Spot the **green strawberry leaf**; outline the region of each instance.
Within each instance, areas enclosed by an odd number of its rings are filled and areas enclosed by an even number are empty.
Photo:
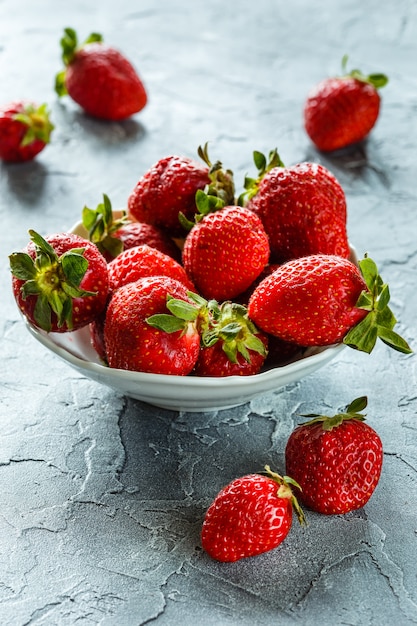
[[[42,294],[40,294],[36,302],[34,310],[34,317],[41,328],[48,332],[51,330],[51,307],[49,302],[47,298]]]
[[[409,345],[401,336],[392,330],[382,326],[378,326],[378,336],[385,344],[399,352],[406,354],[408,354],[412,352]]]
[[[362,412],[367,406],[367,396],[362,396],[355,399],[346,407],[345,411],[337,413],[334,415],[330,416],[314,413],[302,414],[301,417],[309,418],[309,421],[303,423],[304,426],[310,426],[316,424],[321,423],[323,430],[329,431],[341,425],[345,421],[355,419],[359,421],[365,421],[366,417]]]
[[[377,326],[375,324],[373,313],[369,313],[366,317],[349,331],[344,337],[343,342],[350,347],[365,352],[369,354],[375,346],[377,340],[378,334]]]
[[[184,331],[186,327],[184,320],[175,317],[175,316],[167,314],[154,314],[146,319],[146,322],[151,326],[158,329],[170,334],[174,332],[180,331]]]
[[[55,77],[54,89],[56,93],[59,97],[62,97],[68,94],[68,93],[65,82],[66,74],[66,70],[61,70],[63,71],[58,72]]]
[[[75,286],[79,285],[87,270],[88,266],[88,262],[86,258],[82,256],[84,250],[79,253],[71,250],[63,254],[60,258],[63,272],[68,282]]]
[[[78,45],[78,40],[76,31],[73,29],[68,27],[64,29],[64,34],[60,41],[61,48],[62,54],[62,59],[65,66],[69,65],[73,58]]]
[[[390,300],[390,293],[389,286],[382,280],[375,262],[366,256],[359,263],[359,268],[367,286],[368,291],[362,291],[356,303],[356,307],[367,311],[369,313],[357,325],[350,329],[343,339],[343,343],[353,348],[369,353],[373,350],[378,338],[391,347],[400,352],[407,354],[413,352],[408,343],[393,330],[397,322],[396,318],[388,305]]]
[[[192,321],[196,320],[199,314],[199,307],[194,304],[188,302],[183,300],[173,298],[172,296],[168,295],[167,300],[167,307],[172,314],[182,320],[187,321]]]
[[[367,405],[368,401],[366,396],[362,396],[353,400],[346,408],[346,412],[349,413],[359,413],[365,409]]]
[[[84,45],[91,43],[102,43],[103,41],[103,36],[99,33],[93,32],[84,40],[83,45]]]
[[[36,278],[36,269],[32,257],[26,253],[22,252],[17,252],[9,255],[9,261],[11,270],[13,275],[17,278],[21,280],[30,280]]]

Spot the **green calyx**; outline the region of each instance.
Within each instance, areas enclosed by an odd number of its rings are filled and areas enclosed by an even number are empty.
[[[58,328],[66,325],[68,329],[72,330],[73,299],[88,296],[92,296],[97,294],[81,289],[79,286],[88,268],[88,260],[83,256],[84,248],[75,248],[67,251],[59,257],[51,245],[40,235],[33,230],[29,230],[30,237],[35,246],[35,259],[25,252],[12,253],[9,257],[11,273],[17,278],[24,281],[21,287],[22,298],[25,299],[29,296],[36,296],[37,300],[34,310],[34,318],[38,326],[47,332],[51,331],[51,317],[53,312],[57,317]]]
[[[306,517],[293,492],[292,487],[295,487],[301,491],[303,490],[300,485],[295,480],[288,476],[282,476],[272,471],[269,465],[265,465],[265,474],[270,478],[276,482],[279,487],[277,493],[277,497],[290,499],[293,509],[297,516],[299,523],[303,526],[307,525]]]
[[[368,75],[364,75],[360,70],[354,69],[347,73],[347,67],[348,55],[344,55],[342,59],[342,71],[343,73],[342,78],[347,77],[351,77],[362,82],[368,83],[372,85],[377,89],[384,87],[388,82],[388,77],[381,73],[376,73]]]
[[[45,143],[49,143],[51,134],[54,128],[49,116],[47,105],[43,104],[36,108],[33,104],[26,104],[23,111],[14,115],[13,119],[20,122],[25,125],[27,129],[21,143],[22,147],[29,145],[34,141],[38,139]]]
[[[366,256],[363,260],[359,261],[359,268],[367,286],[367,290],[362,291],[355,306],[368,312],[368,314],[355,326],[351,329],[343,339],[343,343],[353,348],[368,353],[372,351],[378,338],[390,347],[407,355],[413,351],[405,340],[393,330],[397,322],[395,317],[388,305],[390,298],[389,286],[383,281],[373,260]]]
[[[303,425],[309,426],[314,424],[321,423],[323,430],[330,431],[334,428],[336,428],[341,425],[344,421],[351,420],[365,421],[366,416],[362,412],[367,406],[367,396],[361,396],[352,401],[345,409],[345,410],[332,416],[328,416],[314,413],[307,414],[303,414],[300,416],[311,419]]]
[[[87,39],[80,45],[78,45],[78,39],[76,31],[71,28],[64,28],[64,34],[60,41],[62,56],[62,60],[66,68],[72,61],[77,51],[87,44],[97,42],[101,43],[103,40],[102,34],[92,32]],[[65,69],[56,75],[55,80],[55,90],[59,97],[67,94],[67,90],[65,84]]]
[[[208,348],[221,341],[222,349],[232,363],[236,363],[240,353],[247,362],[251,362],[250,352],[256,352],[266,356],[266,349],[264,344],[256,335],[257,329],[248,316],[246,306],[230,302],[223,302],[220,306],[215,299],[208,301],[193,292],[188,292],[189,302],[167,296],[167,307],[171,314],[156,314],[146,319],[147,323],[154,327],[169,333],[179,331],[186,332],[190,324],[196,328],[200,336],[201,349]]]
[[[242,206],[257,194],[261,182],[265,175],[271,170],[276,167],[285,167],[284,163],[281,160],[276,148],[270,152],[267,160],[264,154],[258,151],[253,151],[253,159],[258,172],[257,178],[253,178],[246,176],[244,180],[244,190],[240,195],[238,199],[238,205]]]
[[[234,199],[235,189],[233,173],[230,169],[224,169],[221,161],[216,161],[213,165],[211,162],[208,153],[208,142],[203,147],[199,145],[198,152],[198,156],[209,166],[209,173],[210,183],[206,186],[204,190],[207,195],[216,197],[222,200],[224,206],[230,205],[234,205]]]
[[[124,211],[121,217],[116,220],[113,216],[112,205],[107,195],[103,193],[103,202],[97,205],[96,209],[91,209],[84,205],[82,213],[82,221],[83,225],[87,231],[89,240],[96,245],[102,254],[108,253],[114,258],[120,254],[123,250],[123,242],[113,235],[117,230],[124,225],[131,222]]]
[[[224,169],[222,164],[219,160],[212,164],[208,154],[208,142],[203,147],[199,145],[198,152],[199,156],[209,168],[208,174],[211,181],[202,189],[197,190],[195,200],[197,212],[194,216],[194,221],[190,220],[181,212],[179,214],[179,220],[184,230],[188,232],[208,214],[218,211],[226,206],[235,204],[235,200],[234,196],[235,190],[233,172],[228,169]]]
[[[221,197],[207,194],[206,191],[200,189],[196,191],[195,201],[198,212],[194,215],[194,221],[190,220],[181,212],[178,214],[179,220],[183,228],[187,231],[189,231],[209,214],[217,211],[225,207],[225,203]]]
[[[232,363],[237,363],[239,353],[249,364],[251,361],[250,352],[256,352],[266,357],[267,352],[264,344],[256,334],[258,332],[256,327],[249,317],[245,306],[232,302],[226,301],[219,306],[211,308],[212,316],[209,326],[202,334],[202,347],[209,347],[221,340],[223,350]]]

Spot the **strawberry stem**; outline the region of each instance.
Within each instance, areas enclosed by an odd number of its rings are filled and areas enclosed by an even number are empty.
[[[211,162],[208,153],[208,142],[206,142],[204,146],[198,146],[198,155],[206,164],[209,168],[209,173],[210,183],[205,187],[204,192],[209,196],[219,197],[223,201],[223,206],[234,205],[234,196],[235,190],[233,172],[229,169],[224,169],[221,161],[216,161],[213,165]]]
[[[355,349],[369,353],[373,350],[377,340],[379,338],[390,347],[400,352],[407,354],[412,353],[412,349],[402,337],[393,330],[397,322],[395,317],[388,305],[390,298],[389,287],[383,281],[373,260],[366,256],[363,260],[359,261],[359,268],[367,286],[367,290],[362,291],[355,306],[368,312],[368,314],[355,326],[350,330],[344,338],[343,343]]]
[[[115,220],[113,216],[112,205],[108,196],[103,193],[103,203],[98,204],[95,210],[84,206],[82,213],[82,222],[88,233],[89,240],[96,245],[102,254],[108,253],[114,258],[120,254],[123,250],[123,242],[113,235],[118,229],[130,221],[127,216],[124,210],[122,216]]]
[[[312,419],[304,423],[304,425],[311,425],[321,423],[323,430],[329,431],[341,425],[345,421],[355,419],[359,421],[365,421],[366,415],[361,412],[367,407],[367,396],[361,396],[352,401],[345,409],[345,410],[334,415],[330,416],[315,413],[303,414],[300,416]]]
[[[302,491],[301,486],[295,480],[288,476],[282,476],[272,471],[269,465],[265,465],[264,469],[268,477],[275,481],[279,486],[277,493],[277,496],[281,498],[286,498],[290,500],[294,511],[296,513],[299,523],[303,526],[308,524],[304,513],[299,503],[292,490],[292,486]]]
[[[384,74],[380,73],[376,73],[368,75],[364,75],[360,70],[354,69],[347,73],[347,67],[348,55],[345,54],[342,58],[342,67],[343,77],[352,77],[362,82],[368,83],[372,85],[377,89],[384,87],[388,82],[388,77]]]
[[[285,167],[284,163],[281,160],[276,148],[270,151],[268,159],[266,158],[264,154],[258,151],[253,151],[253,159],[258,172],[257,178],[253,178],[246,176],[244,180],[244,190],[240,195],[238,199],[238,205],[243,206],[252,198],[257,194],[261,182],[265,175],[271,170],[276,167]]]

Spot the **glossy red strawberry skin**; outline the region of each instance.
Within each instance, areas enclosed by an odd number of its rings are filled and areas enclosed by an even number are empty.
[[[130,222],[120,227],[112,235],[122,241],[124,250],[144,244],[157,249],[161,252],[173,258],[179,262],[181,258],[181,251],[172,239],[165,232],[153,225],[142,222]],[[112,260],[112,257],[107,260]]]
[[[161,275],[170,277],[184,284],[189,291],[194,291],[195,287],[188,277],[183,267],[171,257],[163,253],[156,249],[145,244],[143,245],[129,248],[121,253],[108,264],[109,282],[110,289],[114,290],[124,285],[144,277]]]
[[[277,496],[278,486],[276,482],[268,477],[255,474],[250,474],[234,480],[221,490],[207,511],[202,528],[202,545],[205,551],[213,558],[222,562],[232,562],[244,558],[261,554],[277,547],[287,536],[292,524],[292,507],[290,499]]]
[[[350,253],[346,227],[346,201],[343,189],[333,174],[324,166],[314,163],[300,163],[290,167],[275,167],[265,174],[260,183],[258,191],[248,203],[247,207],[256,213],[261,219],[269,238],[271,253],[271,262],[282,263],[293,258],[315,254],[335,254],[348,258]]]
[[[88,268],[79,286],[84,290],[93,292],[97,294],[73,299],[72,330],[76,330],[85,326],[94,320],[105,308],[107,301],[109,289],[107,264],[103,256],[98,250],[96,246],[87,240],[77,235],[68,233],[58,233],[45,238],[59,256],[74,248],[84,248],[83,256],[88,260]],[[37,299],[36,295],[30,295],[23,299],[21,291],[23,281],[12,275],[12,288],[18,307],[32,325],[38,326],[34,316],[34,312]],[[52,313],[52,325],[51,332],[66,332],[70,330],[67,325],[58,326],[56,316]],[[31,257],[35,259],[35,247],[31,241],[25,250]]]
[[[23,101],[16,101],[0,108],[0,159],[5,161],[18,163],[33,160],[46,146],[45,142],[37,138],[27,145],[21,145],[27,130],[27,126],[20,121],[14,119],[15,115],[23,112],[27,103]]]
[[[188,300],[186,286],[171,278],[162,276],[155,276],[141,279],[118,288],[111,296],[107,310],[104,329],[105,350],[109,366],[115,368],[159,374],[184,376],[191,372],[197,359],[200,348],[200,335],[194,327],[185,332],[179,331],[168,333],[157,329],[147,324],[146,319],[154,314],[167,313],[166,303],[167,293],[178,299]]]
[[[117,121],[125,119],[142,110],[147,102],[147,94],[144,86],[135,69],[122,53],[112,47],[100,42],[87,43],[75,53],[66,70],[65,81],[65,86],[71,98],[85,110],[89,115],[106,120]]]
[[[203,189],[210,182],[209,175],[209,168],[187,157],[172,155],[161,159],[146,172],[137,183],[128,198],[128,213],[133,220],[152,224],[168,232],[171,237],[181,237],[186,233],[180,224],[178,216],[181,211],[188,219],[193,220],[197,211],[195,197],[197,190]]]
[[[268,263],[269,257],[269,241],[259,217],[247,208],[229,206],[209,214],[192,228],[185,240],[183,250],[183,265],[188,275],[199,291],[206,298],[221,301],[232,299],[245,291],[259,275]]]
[[[243,376],[255,375],[260,372],[266,357],[260,353],[252,350],[250,352],[250,362],[244,359],[242,355],[238,353],[236,358],[237,362],[232,362],[225,353],[222,346],[223,342],[220,340],[212,346],[208,347],[202,347],[195,367],[193,373],[198,376],[212,377]],[[268,346],[268,337],[265,333],[259,332],[255,334],[263,343],[267,351]]]
[[[308,424],[299,426],[292,432],[287,442],[285,453],[286,461],[286,471],[303,489],[297,493],[298,499],[306,506],[315,511],[325,514],[342,514],[363,507],[372,495],[379,481],[383,460],[383,450],[379,435],[367,423],[351,418],[331,430],[324,430],[321,423]]]
[[[283,340],[303,346],[321,346],[339,343],[351,328],[364,318],[368,311],[356,307],[356,303],[362,291],[367,291],[367,286],[358,268],[350,261],[334,255],[313,255],[289,261],[281,266],[261,282],[252,294],[248,304],[248,314],[257,327]]]
[[[373,128],[377,120],[380,109],[380,96],[377,90],[372,84],[348,76],[344,77],[325,79],[313,88],[307,97],[304,109],[304,123],[306,132],[319,150],[326,152],[338,150],[363,140]]]

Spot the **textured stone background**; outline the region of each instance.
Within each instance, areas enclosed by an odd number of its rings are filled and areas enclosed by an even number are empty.
[[[417,4],[409,0],[332,2],[245,0],[232,4],[218,0],[113,2],[0,0],[0,52],[1,102],[25,96],[49,104],[56,127],[51,145],[31,164],[0,166],[1,393],[0,402],[0,623],[7,626],[90,624],[122,626],[150,623],[258,626],[277,624],[377,626],[394,623],[403,626],[417,623],[417,507],[416,360],[380,346],[369,356],[346,349],[334,362],[299,382],[233,410],[200,414],[166,411],[121,396],[80,376],[27,335],[11,295],[7,255],[26,244],[29,227],[44,234],[67,229],[78,220],[83,205],[96,206],[105,191],[115,206],[123,206],[138,178],[159,158],[174,153],[196,157],[197,146],[209,140],[211,155],[235,171],[236,181],[253,172],[252,150],[268,151],[277,146],[286,165],[308,159],[325,164],[338,178],[347,193],[350,238],[361,256],[368,251],[391,286],[393,308],[399,320],[399,331],[416,347],[417,198],[415,168],[417,141]],[[362,393],[369,397],[368,422],[378,430],[385,448],[383,474],[375,494],[363,510],[330,519],[310,513],[307,531],[295,525],[280,548],[256,558],[232,564],[213,563],[200,549],[199,536],[204,511],[217,491],[235,476],[260,469],[266,462],[282,472],[284,446],[299,413],[340,408]],[[54,74],[61,68],[59,42],[64,26],[76,27],[81,38],[97,30],[136,65],[150,93],[148,108],[126,123],[105,123],[86,118],[68,99],[58,102],[53,91]],[[312,147],[302,128],[301,111],[307,90],[320,79],[339,72],[342,54],[365,72],[385,71],[391,79],[384,91],[381,118],[365,145],[327,158]]]

